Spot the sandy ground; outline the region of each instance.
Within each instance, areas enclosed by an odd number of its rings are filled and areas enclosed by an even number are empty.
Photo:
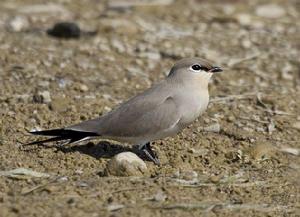
[[[50,175],[46,178],[26,176],[9,177],[4,175],[0,176],[0,216],[173,216],[300,216],[300,60],[300,5],[298,0],[252,1],[249,5],[242,1],[227,0],[219,1],[155,1],[152,6],[141,4],[135,6],[121,5],[116,1],[105,2],[92,0],[56,0],[47,5],[41,0],[1,0],[0,8],[0,171],[7,171],[18,168],[25,168]],[[25,147],[21,144],[36,139],[28,135],[27,130],[60,127],[98,116],[108,111],[116,105],[163,78],[176,60],[191,56],[199,56],[210,60],[227,70],[215,76],[210,85],[211,100],[207,112],[192,125],[176,136],[155,142],[154,148],[163,163],[159,167],[147,161],[148,173],[141,177],[121,177],[105,176],[104,170],[108,161],[116,154],[129,148],[113,142],[94,141],[60,147],[53,143],[45,147],[35,146]],[[84,34],[80,39],[64,40],[48,36],[45,31],[58,21],[74,21],[86,32],[97,31],[96,35]]]

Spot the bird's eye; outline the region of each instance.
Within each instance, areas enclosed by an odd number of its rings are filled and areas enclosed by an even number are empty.
[[[199,64],[195,64],[191,66],[192,70],[198,71],[202,69],[202,68]]]

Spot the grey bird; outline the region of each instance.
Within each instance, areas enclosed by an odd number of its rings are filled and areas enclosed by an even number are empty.
[[[35,141],[27,145],[39,144],[54,141],[67,141],[65,144],[77,142],[98,137],[115,141],[137,145],[155,164],[159,164],[159,160],[151,149],[150,142],[177,134],[184,128],[189,125],[205,111],[209,102],[208,83],[213,73],[223,71],[220,67],[214,66],[206,60],[199,58],[186,58],[177,62],[171,69],[168,75],[164,80],[116,107],[115,109],[100,117],[62,128],[42,131],[34,131],[29,133],[37,135],[49,136],[53,138],[40,141]]]

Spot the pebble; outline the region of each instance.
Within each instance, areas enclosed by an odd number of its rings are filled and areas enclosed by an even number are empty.
[[[42,96],[44,104],[45,103],[50,103],[51,102],[51,98],[50,93],[49,91],[42,91],[41,93],[40,91],[41,96]]]
[[[107,210],[110,211],[110,212],[119,210],[124,208],[125,206],[121,204],[111,204],[107,206]]]
[[[160,191],[156,193],[153,197],[153,201],[159,202],[163,202],[167,199],[167,195],[162,191]]]
[[[204,128],[204,131],[218,133],[220,132],[221,128],[219,123],[216,123],[214,124]]]
[[[161,54],[158,52],[142,52],[144,53],[140,53],[139,56],[142,58],[144,58],[157,61],[161,59]]]
[[[293,123],[292,126],[294,129],[300,130],[300,121]]]
[[[122,42],[116,39],[112,39],[111,44],[112,47],[116,49],[119,53],[123,53],[127,50],[126,49]]]
[[[10,31],[16,32],[20,32],[25,30],[28,29],[29,25],[29,23],[28,19],[24,16],[17,16],[8,21],[7,26]]]
[[[128,9],[132,7],[141,6],[160,6],[172,4],[175,1],[173,0],[142,0],[144,1],[134,0],[129,1],[127,0],[111,0],[109,1],[108,2],[108,8],[112,10],[121,10]]]
[[[198,178],[198,173],[196,171],[190,170],[186,170],[188,171],[183,171],[182,170],[181,175],[184,180],[194,180]]]
[[[55,14],[59,13],[60,14],[69,15],[70,13],[66,8],[59,4],[50,3],[48,4],[34,4],[28,5],[30,4],[24,5],[26,6],[19,7],[18,11],[21,13],[30,14],[40,14],[38,13],[45,14]]]
[[[97,68],[96,67],[96,65],[89,60],[85,58],[81,58],[77,60],[76,61],[76,65],[84,70],[93,69]]]
[[[213,175],[208,179],[213,183],[220,183],[222,176],[218,175]]]
[[[243,26],[247,26],[251,24],[252,20],[251,16],[249,14],[241,13],[242,14],[238,14],[237,13],[236,18],[239,24]]]
[[[85,182],[80,182],[76,185],[79,187],[88,187],[89,185]]]
[[[276,128],[274,121],[271,120],[267,127],[268,129],[268,131],[270,134],[277,129]]]
[[[281,71],[281,77],[286,80],[294,80],[293,71],[294,71],[292,65],[289,63],[285,63],[285,64]]]
[[[123,152],[116,155],[109,161],[107,165],[106,170],[107,175],[120,176],[141,176],[147,172],[147,167],[144,161],[141,159],[135,154],[131,152]]]
[[[274,149],[276,148],[269,144],[258,144],[256,145],[255,145],[249,149],[249,152],[248,152],[251,158],[258,161],[272,158],[273,157],[276,150]]]
[[[87,92],[89,89],[87,85],[83,84],[82,83],[79,87],[80,91],[85,92]]]
[[[74,89],[77,90],[81,92],[87,92],[89,89],[87,85],[78,83],[74,83]]]
[[[198,149],[190,148],[188,151],[188,152],[193,154],[195,156],[204,156],[210,151],[208,149],[202,148]]]
[[[51,110],[61,113],[59,112],[66,112],[68,109],[70,104],[70,100],[68,98],[59,96],[55,96],[55,98],[54,96],[52,100],[51,98],[51,102],[50,106]]]
[[[33,98],[34,102],[39,103],[50,103],[51,101],[51,96],[49,91],[39,91],[38,93],[33,96]]]
[[[297,156],[299,156],[300,154],[300,149],[288,147],[282,147],[280,150],[283,152]]]
[[[101,26],[106,30],[110,32],[114,32],[115,34],[119,34],[130,35],[137,34],[139,30],[137,24],[134,23],[128,20],[120,19],[115,19],[117,18],[111,19],[106,18],[108,19],[103,18],[100,22]]]
[[[76,39],[80,38],[81,32],[80,28],[79,27],[76,23],[70,22],[59,22],[54,25],[52,29],[48,29],[47,32],[49,35],[54,37],[61,38],[69,39],[72,38],[76,38]]]
[[[265,5],[261,5],[257,7],[255,11],[256,15],[265,18],[276,19],[284,16],[286,13],[285,9],[276,4],[267,4]]]
[[[38,82],[38,86],[46,88],[48,88],[50,84],[50,82],[45,80],[46,81],[40,81]]]

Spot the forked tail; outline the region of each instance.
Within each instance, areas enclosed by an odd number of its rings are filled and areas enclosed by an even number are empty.
[[[62,141],[69,140],[65,143],[68,144],[81,141],[89,138],[99,136],[97,133],[91,132],[80,131],[68,129],[52,129],[54,130],[35,131],[28,132],[35,135],[48,136],[53,137],[51,138],[39,141],[35,141],[27,144],[25,145],[30,145],[41,144],[56,141]]]

